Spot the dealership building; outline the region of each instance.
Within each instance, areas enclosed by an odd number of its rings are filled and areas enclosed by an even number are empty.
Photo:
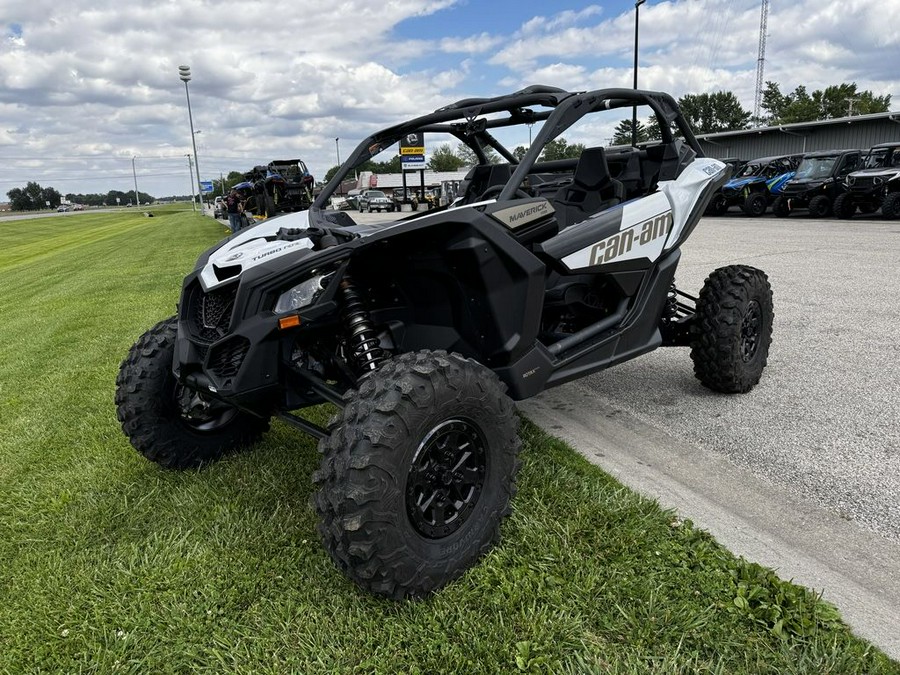
[[[706,155],[715,158],[738,158],[746,160],[762,157],[810,152],[824,150],[856,148],[866,150],[876,144],[888,142],[900,142],[900,112],[888,112],[816,121],[698,135],[697,138]]]

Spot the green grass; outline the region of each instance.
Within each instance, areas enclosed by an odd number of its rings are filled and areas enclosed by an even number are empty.
[[[199,253],[224,234],[221,226],[197,214],[162,210],[151,220],[135,212],[0,223],[0,528],[0,672],[271,672],[485,673],[506,672],[599,673],[899,673],[900,666],[849,633],[832,607],[762,568],[733,557],[706,534],[626,489],[527,422],[519,493],[501,545],[461,579],[427,600],[397,604],[363,594],[337,572],[318,542],[309,499],[317,455],[314,442],[277,423],[257,449],[197,472],[166,472],[144,460],[128,444],[116,423],[112,392],[119,363],[133,341],[153,323],[173,313],[182,278]],[[310,413],[323,423],[327,410]]]

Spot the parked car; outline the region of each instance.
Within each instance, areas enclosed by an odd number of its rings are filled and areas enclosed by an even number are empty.
[[[838,197],[834,204],[834,212],[837,217],[845,219],[851,218],[857,210],[865,214],[875,213],[880,207],[883,217],[890,219],[900,218],[900,142],[890,142],[873,146],[869,151],[860,170],[852,172],[846,177],[845,184],[846,192]]]
[[[805,208],[810,216],[821,218],[831,215],[833,205],[836,199],[845,192],[844,180],[848,174],[857,169],[864,152],[857,149],[812,152],[804,155],[793,178],[786,183],[772,205],[772,211],[776,216],[784,217]]]
[[[358,205],[358,212],[370,211],[389,212],[395,210],[395,206],[394,201],[387,197],[383,191],[377,190],[365,190],[359,197],[357,201]]]
[[[731,206],[738,206],[749,216],[757,217],[765,213],[769,205],[779,193],[784,184],[792,177],[803,155],[798,154],[758,158],[747,162],[737,175],[727,182],[719,192],[714,195],[707,210],[710,215],[724,215]]]

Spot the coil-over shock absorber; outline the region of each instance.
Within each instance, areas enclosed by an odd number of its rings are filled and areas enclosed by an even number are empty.
[[[661,330],[664,344],[673,345],[690,345],[693,316],[695,312],[697,298],[679,290],[673,281],[668,291],[661,318]]]
[[[349,356],[357,367],[364,372],[370,372],[376,370],[386,357],[368,314],[352,280],[349,276],[345,276],[340,285],[343,301],[343,310],[342,315],[347,333]]]

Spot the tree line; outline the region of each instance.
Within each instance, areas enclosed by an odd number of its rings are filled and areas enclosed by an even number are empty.
[[[809,93],[804,85],[797,86],[792,93],[782,94],[780,87],[776,82],[767,81],[761,100],[762,113],[758,119],[752,118],[752,113],[742,107],[737,97],[730,91],[686,95],[677,100],[684,117],[695,134],[704,134],[747,129],[753,126],[767,126],[824,120],[856,115],[889,112],[892,95],[877,96],[869,90],[859,91],[855,83],[842,83]],[[654,118],[645,123],[639,120],[637,124],[637,138],[639,142],[658,140],[661,134]],[[616,127],[612,141],[613,145],[630,144],[632,139],[632,119],[625,119]]]
[[[24,188],[14,188],[6,193],[10,203],[11,209],[15,211],[31,211],[59,207],[63,200],[63,195],[53,187],[44,187],[33,181],[29,181]],[[105,194],[85,194],[69,193],[65,195],[66,201],[87,206],[110,206],[132,203],[134,199],[134,191],[126,192],[111,190]],[[138,191],[140,203],[149,203],[155,201],[154,197],[146,193]]]

